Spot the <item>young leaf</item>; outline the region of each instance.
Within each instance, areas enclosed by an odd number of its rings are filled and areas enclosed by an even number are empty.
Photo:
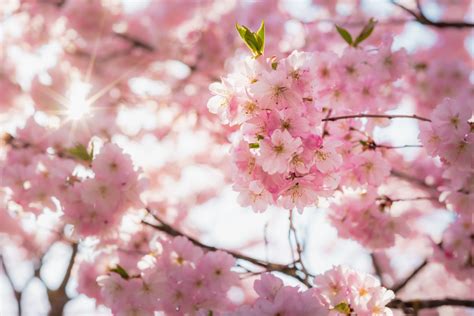
[[[93,158],[93,152],[89,153],[84,145],[78,143],[76,146],[68,149],[66,149],[66,152],[73,157],[84,161],[91,162]]]
[[[124,279],[129,279],[130,277],[129,275],[123,267],[117,264],[117,266],[109,271],[114,272],[118,274]]]
[[[355,40],[353,44],[354,47],[357,47],[358,45],[369,37],[373,31],[377,22],[375,19],[371,18],[370,18],[368,22],[361,31]]]
[[[256,33],[256,36],[258,40],[259,46],[259,50],[263,56],[264,51],[265,37],[265,27],[263,19],[260,26]]]
[[[261,25],[257,32],[253,32],[245,26],[236,23],[236,28],[240,36],[253,54],[254,58],[256,58],[262,55],[264,51],[265,37],[265,31],[264,22],[262,21]]]
[[[341,37],[351,46],[352,46],[353,42],[352,36],[351,35],[346,29],[341,27],[337,25],[336,24],[336,28]]]

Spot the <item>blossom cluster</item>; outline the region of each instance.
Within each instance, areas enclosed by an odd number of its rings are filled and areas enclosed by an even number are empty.
[[[254,282],[254,288],[259,297],[251,304],[243,306],[229,315],[301,315],[315,315],[319,316],[330,315],[392,315],[392,311],[386,306],[395,296],[393,292],[381,286],[379,281],[373,276],[357,272],[344,266],[337,266],[314,278],[315,287],[302,292],[298,287],[284,286],[283,281],[271,274],[263,274],[260,279]]]
[[[91,169],[94,173],[94,177],[84,179],[78,182],[73,182],[71,186],[67,186],[60,197],[66,222],[73,224],[78,234],[85,236],[90,235],[100,235],[108,231],[112,228],[117,227],[123,215],[128,208],[142,206],[139,195],[143,188],[143,182],[139,181],[138,173],[134,170],[132,161],[130,157],[122,152],[118,146],[112,143],[108,143],[103,146],[100,152],[92,161]]]
[[[116,145],[112,143],[105,143],[99,152],[94,158],[92,153],[88,153],[86,147],[80,144],[71,148],[65,148],[57,143],[58,137],[63,137],[59,130],[42,127],[32,117],[23,128],[18,129],[15,136],[7,135],[6,140],[13,148],[7,152],[6,160],[2,163],[0,171],[1,179],[0,185],[8,189],[10,199],[25,209],[38,215],[46,208],[52,211],[59,211],[66,223],[73,224],[76,232],[79,236],[101,235],[112,230],[117,227],[124,213],[130,206],[141,206],[139,195],[143,188],[143,181],[139,179],[139,174],[134,168],[131,158]]]
[[[122,268],[98,278],[98,282],[102,288],[102,294],[106,304],[117,315],[125,314],[134,312],[138,315],[153,315],[154,311],[162,311],[169,315],[207,315],[213,312],[217,314],[230,309],[232,305],[227,295],[231,287],[238,284],[238,274],[231,270],[236,260],[227,253],[220,251],[212,251],[204,253],[202,249],[184,237],[176,237],[172,239],[161,241],[161,252],[151,266],[136,276],[130,276]]]
[[[427,152],[432,156],[440,158],[444,168],[443,177],[448,181],[440,188],[449,209],[455,213],[455,219],[445,232],[443,238],[441,246],[434,245],[435,260],[442,262],[447,269],[460,279],[470,278],[474,270],[472,260],[474,253],[472,238],[474,231],[472,223],[472,206],[474,202],[474,134],[472,128],[472,120],[474,112],[474,107],[463,99],[446,99],[434,109],[431,115],[431,122],[422,125],[419,136]]]
[[[409,226],[410,214],[406,213],[396,216],[390,214],[390,201],[385,197],[378,197],[375,191],[371,190],[360,195],[354,196],[343,196],[341,202],[332,204],[329,216],[330,221],[337,230],[340,237],[354,240],[366,247],[373,250],[389,248],[395,244],[395,238],[397,234],[404,237],[409,237],[411,232]]]
[[[259,279],[254,281],[254,289],[258,296],[255,301],[248,305],[244,305],[240,307],[235,311],[228,314],[230,316],[255,316],[286,315],[298,315],[305,316],[316,315],[321,316],[328,315],[329,311],[319,300],[314,289],[303,291],[298,287],[289,286],[285,286],[282,280],[269,273],[264,273]]]
[[[315,277],[314,281],[316,290],[324,306],[334,311],[334,309],[342,314],[371,315],[392,315],[392,311],[386,306],[395,296],[393,292],[381,286],[379,280],[373,276],[361,273],[343,266],[337,266],[321,275]]]
[[[341,185],[359,184],[377,186],[389,175],[390,166],[379,152],[362,150],[352,142],[350,135],[356,128],[357,123],[349,123],[344,127],[328,127],[324,120],[329,114],[336,115],[366,112],[382,113],[392,108],[398,98],[395,83],[401,76],[406,63],[404,50],[391,53],[391,41],[385,41],[374,50],[345,49],[341,56],[331,52],[310,53],[294,51],[286,58],[280,59],[272,58],[265,61],[247,59],[236,65],[235,70],[220,82],[211,84],[210,89],[215,95],[208,102],[209,111],[219,115],[224,124],[240,126],[236,144],[233,148],[232,154],[236,167],[233,176],[236,190],[240,193],[239,202],[245,206],[251,205],[255,211],[264,211],[268,205],[276,204],[288,209],[296,207],[300,210],[315,203],[319,196],[329,196]]]

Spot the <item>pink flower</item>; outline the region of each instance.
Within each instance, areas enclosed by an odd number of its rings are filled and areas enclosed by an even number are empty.
[[[384,182],[386,178],[390,175],[391,166],[382,156],[380,152],[376,151],[372,151],[368,150],[353,158],[355,162],[355,167],[354,172],[361,183],[366,183],[370,185],[377,186]]]
[[[470,129],[468,121],[472,116],[473,114],[471,110],[461,102],[448,99],[446,99],[437,106],[431,115],[432,121],[433,129],[446,140],[450,140],[454,138],[463,137],[468,133]]]
[[[262,77],[255,83],[249,87],[249,93],[252,98],[256,99],[260,108],[281,109],[288,106],[297,105],[303,98],[293,89],[291,89],[291,80],[287,77],[287,73],[281,67],[276,70],[268,72],[264,72]]]
[[[255,212],[263,212],[273,201],[272,195],[271,195],[259,181],[251,181],[248,186],[243,186],[235,185],[234,189],[240,192],[238,199],[239,204],[244,207],[251,206]]]
[[[221,82],[215,82],[210,85],[209,90],[215,95],[208,100],[207,106],[210,112],[218,115],[220,119],[223,124],[228,124],[232,122],[235,117],[237,109],[237,101],[235,97],[233,92],[232,83],[229,79],[223,78]]]
[[[235,265],[235,260],[232,256],[225,252],[219,251],[214,252],[209,252],[204,255],[199,262],[197,266],[197,270],[201,273],[206,281],[210,283],[210,287],[218,291],[224,291],[230,287],[236,284],[238,280],[237,275],[230,269]]]
[[[99,154],[94,159],[92,163],[92,168],[97,178],[103,179],[112,183],[115,183],[123,185],[127,184],[131,176],[135,174],[132,161],[129,155],[123,153],[123,152],[117,145],[110,143],[106,143],[102,148]]]
[[[117,207],[121,201],[121,193],[119,189],[114,183],[112,183],[97,179],[88,179],[79,184],[80,188],[80,192],[82,200],[97,207],[97,208],[106,210],[107,208],[110,212],[114,212]]]
[[[290,210],[296,208],[299,212],[303,211],[304,207],[310,206],[315,204],[318,198],[318,195],[315,189],[314,184],[308,181],[302,179],[296,182],[291,186],[283,193],[280,201],[280,205],[286,209]]]
[[[302,143],[300,138],[293,138],[287,131],[275,130],[272,135],[270,140],[265,140],[261,142],[261,146],[260,155],[257,160],[264,170],[270,174],[283,173],[288,170],[288,164],[292,156],[300,152]]]
[[[428,153],[432,156],[437,156],[439,153],[440,147],[442,143],[442,140],[438,133],[433,127],[431,124],[421,124],[420,127],[420,131],[419,138],[423,145],[423,146]]]
[[[342,164],[342,157],[336,150],[336,145],[329,142],[325,142],[323,146],[315,150],[314,155],[314,159],[316,168],[323,173],[326,173],[337,170]]]

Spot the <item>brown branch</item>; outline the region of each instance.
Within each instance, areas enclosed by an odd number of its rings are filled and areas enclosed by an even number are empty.
[[[392,290],[396,293],[403,289],[413,278],[417,276],[422,269],[428,264],[428,260],[424,260],[416,269],[403,280],[392,288]]]
[[[421,24],[434,27],[441,28],[469,28],[474,27],[474,24],[472,23],[461,21],[433,21],[426,17],[422,9],[420,2],[417,0],[417,4],[418,12],[408,8],[405,6],[393,0],[390,0],[393,4],[409,14],[414,17],[415,21],[419,22]]]
[[[218,251],[218,250],[226,252],[236,258],[242,260],[246,261],[262,268],[268,271],[277,271],[292,277],[296,279],[308,287],[312,287],[310,283],[306,278],[302,277],[298,274],[299,270],[295,267],[293,267],[286,265],[274,263],[244,255],[235,251],[218,248],[204,244],[192,237],[174,228],[170,225],[165,222],[160,218],[152,213],[150,209],[146,208],[147,212],[160,224],[154,224],[146,221],[142,221],[143,224],[165,233],[173,237],[180,236],[186,237],[189,240],[195,245],[209,251]]]
[[[128,34],[124,33],[114,33],[116,36],[128,42],[133,46],[139,48],[141,48],[149,52],[154,52],[156,48],[149,44],[139,40],[135,38]]]
[[[421,309],[435,308],[443,306],[458,306],[463,307],[474,308],[474,300],[470,300],[450,298],[446,298],[442,299],[437,299],[415,300],[404,301],[396,299],[387,304],[387,307],[398,309],[402,309],[405,313],[411,315],[416,314],[417,311]]]
[[[303,251],[303,247],[302,247],[297,235],[296,229],[293,222],[293,210],[290,210],[289,215],[289,232],[288,236],[291,250],[291,254],[293,258],[294,257],[292,244],[291,241],[291,234],[293,234],[296,246],[296,251],[298,255],[298,257],[295,262],[294,258],[293,261],[293,265],[294,267],[296,263],[299,263],[301,267],[301,271],[304,275],[305,280],[308,281],[310,275],[307,270],[302,258]]]
[[[380,280],[381,286],[384,286],[385,288],[385,283],[383,277],[383,272],[377,258],[375,253],[371,253],[370,255],[372,263],[375,273],[378,277]]]
[[[66,304],[69,300],[69,298],[66,292],[66,287],[70,279],[75,260],[78,250],[78,244],[73,242],[72,247],[72,252],[66,271],[65,275],[62,281],[60,286],[55,290],[48,290],[47,292],[51,307],[49,314],[51,316],[62,316],[64,308]]]
[[[329,109],[325,119],[323,119],[324,123],[323,125],[323,129],[321,137],[323,138],[327,136],[328,134],[327,129],[328,119],[330,116],[332,112],[332,109]]]
[[[428,184],[423,180],[395,169],[391,169],[391,175],[393,176],[401,179],[414,184],[422,188],[423,189],[431,191],[436,191],[436,187]]]
[[[422,148],[423,146],[424,145],[414,144],[412,146],[412,144],[396,146],[385,145],[381,145],[377,144],[376,146],[377,148],[390,149],[395,149],[412,148]]]
[[[329,117],[322,119],[323,122],[328,121],[335,121],[344,119],[361,118],[384,118],[389,119],[404,118],[415,119],[423,121],[431,122],[431,120],[427,118],[421,117],[417,115],[402,115],[392,114],[394,115],[386,114],[357,114],[353,115],[347,115],[343,116]]]

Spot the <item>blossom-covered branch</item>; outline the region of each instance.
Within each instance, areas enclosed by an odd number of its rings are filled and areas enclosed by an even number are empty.
[[[296,279],[308,287],[313,286],[309,282],[307,276],[302,277],[299,270],[295,266],[278,264],[247,256],[230,250],[217,248],[212,246],[206,245],[194,238],[181,232],[165,222],[153,213],[152,209],[146,208],[147,212],[160,224],[154,224],[144,220],[142,223],[167,234],[174,237],[179,236],[185,237],[197,246],[210,251],[217,251],[219,250],[224,251],[234,257],[248,262],[265,269],[265,271],[277,271],[290,276]]]

